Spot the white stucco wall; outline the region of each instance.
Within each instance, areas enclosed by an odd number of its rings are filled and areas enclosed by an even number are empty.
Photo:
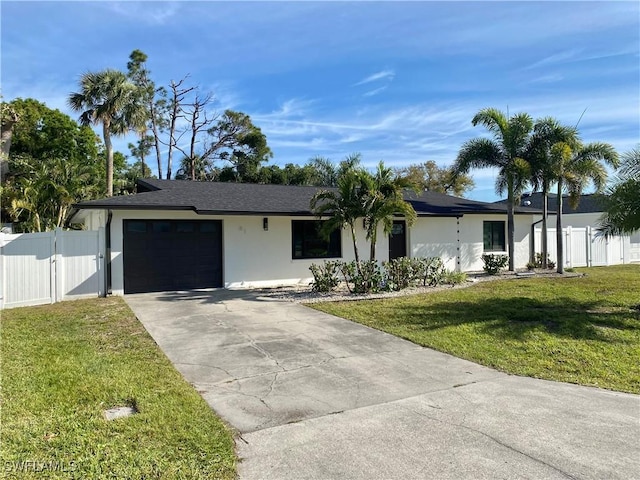
[[[118,296],[124,293],[124,269],[122,252],[123,242],[123,219],[213,220],[222,220],[223,230],[223,283],[226,288],[248,288],[300,284],[307,285],[313,279],[308,267],[313,263],[321,263],[323,259],[292,259],[292,241],[291,220],[314,220],[315,217],[294,217],[268,216],[268,231],[263,230],[263,216],[208,216],[186,211],[176,211],[114,210],[111,225],[111,250],[112,292]],[[354,259],[353,246],[350,232],[344,230],[341,239],[342,260],[349,261]],[[369,244],[365,238],[365,234],[361,223],[357,226],[358,247],[362,259],[369,259]],[[386,260],[388,255],[388,241],[380,230],[377,246],[377,259]]]
[[[112,292],[117,295],[124,294],[123,235],[123,219],[216,220],[221,220],[223,227],[223,283],[226,288],[249,288],[300,284],[307,285],[312,279],[309,267],[312,263],[321,263],[322,259],[292,259],[292,219],[314,219],[314,217],[298,217],[268,216],[269,230],[263,230],[263,216],[207,216],[188,211],[114,210],[111,223],[111,254]],[[467,215],[460,218],[421,217],[407,230],[408,255],[415,258],[437,256],[442,257],[447,269],[465,271],[481,271],[483,266],[480,257],[483,252],[483,220],[506,220],[506,215]],[[530,227],[533,220],[531,216],[516,216],[516,267],[524,267],[529,259],[529,243]],[[342,260],[349,261],[355,259],[350,232],[344,229],[341,238]],[[379,229],[376,258],[380,261],[388,260],[389,238]],[[358,245],[361,259],[369,259],[369,245],[360,221],[357,226]],[[107,215],[103,212],[87,216],[91,230],[103,225]]]
[[[505,242],[508,242],[506,234],[506,215],[466,215],[459,218],[420,217],[410,230],[410,249],[412,257],[421,257],[440,256],[448,269],[462,271],[481,271],[483,267],[481,257],[484,252],[483,231],[483,221],[505,221]],[[524,268],[529,260],[529,245],[531,225],[533,218],[529,215],[515,215],[515,268]],[[497,254],[508,254],[504,252],[487,252]]]

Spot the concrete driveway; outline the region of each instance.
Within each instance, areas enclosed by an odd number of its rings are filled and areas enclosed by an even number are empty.
[[[238,430],[239,473],[241,478],[319,479],[576,478],[585,479],[640,478],[640,397],[592,388],[511,376],[407,342],[381,332],[258,292],[218,291],[128,295],[124,298],[167,356],[217,413]]]

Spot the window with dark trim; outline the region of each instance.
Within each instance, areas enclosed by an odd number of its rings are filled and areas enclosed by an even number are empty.
[[[299,259],[326,258],[334,258],[341,257],[341,237],[339,229],[334,230],[330,235],[328,239],[320,233],[324,221],[308,220],[292,220],[292,259]]]
[[[502,252],[506,251],[505,236],[505,221],[483,221],[483,233],[484,251],[487,252],[498,251]]]

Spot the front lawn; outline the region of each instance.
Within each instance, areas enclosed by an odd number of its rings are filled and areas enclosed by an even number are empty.
[[[428,294],[379,300],[339,302],[313,304],[313,308],[355,321],[409,340],[413,342],[513,374],[581,384],[640,394],[640,265],[619,266],[575,269],[585,277],[561,278],[525,278],[482,282],[468,288],[442,291]]]
[[[172,366],[120,297],[79,301],[2,311],[1,323],[2,423],[0,457],[3,478],[110,478],[235,478],[236,461],[232,435],[197,393]],[[118,406],[131,406],[139,411],[135,415],[110,421],[104,419],[103,410]]]

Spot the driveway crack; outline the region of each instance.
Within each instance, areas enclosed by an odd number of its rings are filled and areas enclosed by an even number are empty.
[[[400,408],[425,418],[441,424],[461,428],[480,435],[515,453],[523,456],[535,462],[543,465],[559,473],[567,478],[574,480],[578,480],[578,478],[551,464],[533,456],[506,443],[498,438],[483,431],[464,424],[466,420],[466,414],[463,415],[462,423],[450,422],[439,419],[410,408],[403,405],[399,405]],[[429,406],[433,408],[440,408],[438,407]]]

